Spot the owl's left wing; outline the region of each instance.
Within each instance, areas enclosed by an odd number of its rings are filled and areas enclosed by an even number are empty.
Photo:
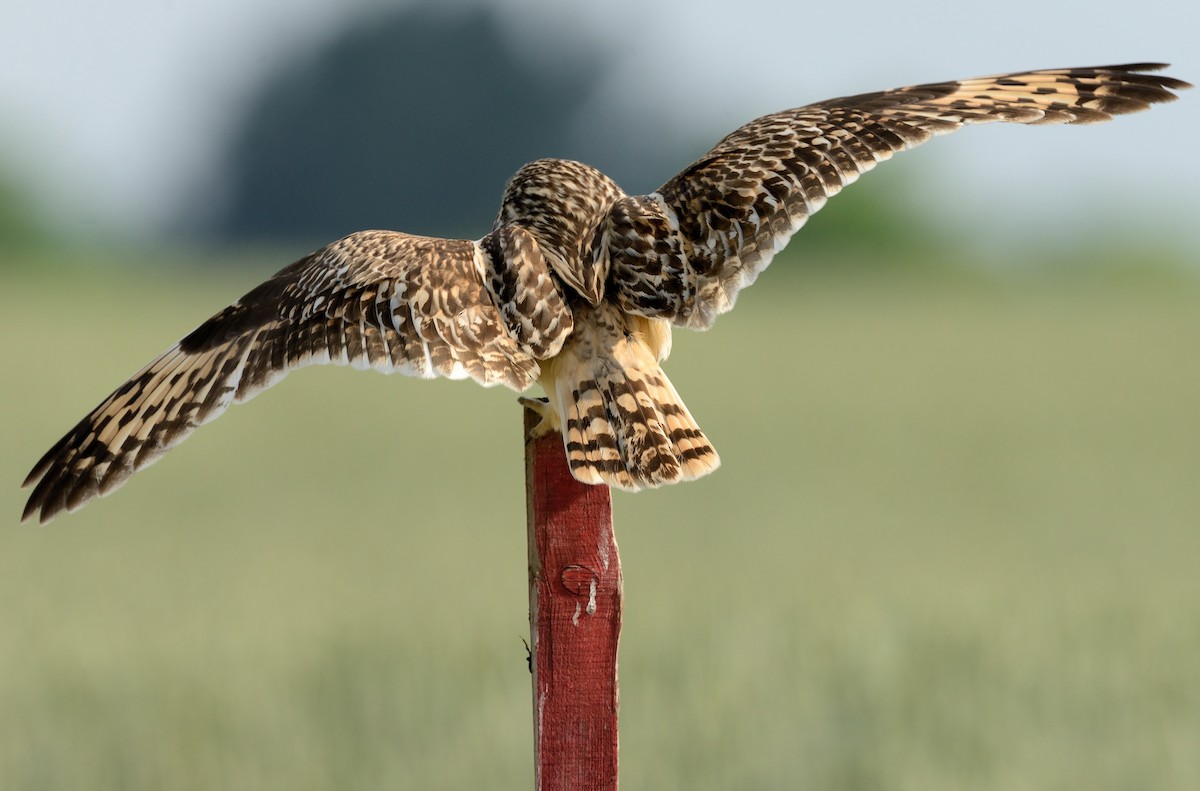
[[[734,131],[696,162],[650,195],[624,197],[614,205],[594,251],[599,261],[607,257],[614,299],[627,311],[696,328],[708,328],[718,315],[731,309],[740,290],[750,284],[809,217],[842,188],[895,153],[968,124],[1001,121],[1027,124],[1088,123],[1139,110],[1177,97],[1170,91],[1191,87],[1179,80],[1150,73],[1163,64],[1131,64],[1101,67],[1045,70],[915,86],[830,100],[761,117]]]
[[[43,522],[107,493],[234,403],[244,401],[283,378],[289,371],[309,364],[332,363],[425,377],[472,378],[487,386],[502,384],[521,392],[540,374],[539,360],[556,352],[572,329],[572,318],[534,242],[519,229],[506,229],[477,242],[428,238],[386,231],[358,232],[299,260],[211,318],[113,392],[44,455],[24,482],[33,488],[22,519],[36,515]]]

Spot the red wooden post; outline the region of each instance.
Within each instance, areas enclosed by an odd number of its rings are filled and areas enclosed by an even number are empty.
[[[612,524],[609,487],[581,484],[572,477],[566,463],[561,435],[555,432],[531,441],[528,433],[539,418],[528,407],[524,417],[529,563],[531,651],[534,726],[535,784],[537,791],[616,791],[618,766],[618,711],[617,656],[622,604],[622,575]]]

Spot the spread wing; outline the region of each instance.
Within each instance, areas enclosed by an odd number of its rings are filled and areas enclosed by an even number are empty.
[[[315,363],[332,363],[425,377],[472,378],[487,386],[502,384],[521,392],[540,374],[536,357],[558,350],[553,343],[540,345],[529,324],[514,336],[505,320],[512,306],[504,292],[516,290],[490,266],[491,258],[476,242],[425,238],[379,230],[353,234],[292,264],[202,325],[119,387],[43,456],[24,483],[34,486],[22,519],[36,515],[43,522],[116,489],[132,474],[187,437],[196,427],[221,415],[231,403],[247,400],[296,368]],[[563,338],[570,330],[570,317],[558,299],[551,277],[538,278],[547,292],[538,304],[566,326],[556,328]],[[505,239],[514,248],[522,240]]]
[[[1085,123],[1104,120],[1177,98],[1171,91],[1191,87],[1181,80],[1150,74],[1163,64],[1131,64],[1115,66],[1035,71],[910,87],[834,99],[765,116],[737,129],[696,162],[650,195],[625,197],[614,205],[596,251],[599,258],[607,253],[616,299],[625,310],[695,328],[708,328],[718,315],[732,309],[739,290],[749,285],[808,218],[842,188],[895,153],[968,124],[1001,121],[1029,124]]]

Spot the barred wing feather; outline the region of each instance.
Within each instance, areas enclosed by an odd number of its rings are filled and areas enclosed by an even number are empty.
[[[1029,124],[1090,123],[1177,98],[1170,90],[1190,87],[1186,82],[1153,74],[1162,64],[1130,64],[1104,67],[1043,70],[924,85],[834,99],[761,117],[735,130],[700,159],[650,195],[625,197],[612,208],[597,253],[608,257],[617,303],[630,312],[703,330],[733,306],[740,289],[749,286],[806,220],[844,187],[891,155],[968,124],[1002,121]]]
[[[237,402],[245,401],[295,369],[309,364],[332,363],[425,377],[472,378],[487,386],[502,384],[520,392],[534,382],[540,370],[529,343],[522,343],[508,328],[493,293],[488,258],[476,242],[425,238],[384,231],[371,231],[353,234],[287,267],[200,326],[112,393],[43,456],[24,483],[34,487],[22,518],[36,516],[43,522],[116,489],[130,476]]]

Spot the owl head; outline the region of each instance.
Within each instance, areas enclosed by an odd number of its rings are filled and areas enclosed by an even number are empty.
[[[595,304],[602,295],[603,263],[594,260],[593,248],[610,209],[624,194],[612,179],[591,166],[570,160],[541,159],[521,167],[508,182],[494,230],[513,225],[523,227],[534,237],[546,259],[563,280]]]

